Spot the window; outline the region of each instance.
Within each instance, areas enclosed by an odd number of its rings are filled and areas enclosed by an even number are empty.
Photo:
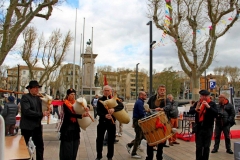
[[[24,76],[26,73],[25,69],[22,73]]]

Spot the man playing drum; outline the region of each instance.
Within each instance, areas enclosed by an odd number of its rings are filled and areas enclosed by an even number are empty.
[[[149,104],[150,109],[155,109],[155,111],[164,111],[167,116],[171,106],[171,103],[167,97],[166,99],[166,89],[165,85],[159,85],[157,92],[157,94],[156,94],[151,97],[150,98],[147,103]],[[159,144],[158,143],[157,150],[157,154],[156,156],[157,160],[162,160],[163,158],[162,156],[163,152],[163,148],[165,144],[164,142]],[[153,160],[153,146],[149,146],[147,143],[147,155],[146,160]]]

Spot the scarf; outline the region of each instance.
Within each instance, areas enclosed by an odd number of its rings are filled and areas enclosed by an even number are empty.
[[[65,104],[72,113],[75,114],[75,112],[73,108],[73,104],[75,103],[75,100],[70,101],[66,99],[65,101],[64,99],[64,102]],[[76,122],[76,118],[72,117],[69,119],[73,122]]]
[[[206,107],[204,104],[203,105],[201,100],[201,105],[199,113],[199,122],[202,122],[204,120],[204,116],[206,112]],[[211,102],[211,100],[209,97],[206,101],[207,103]]]

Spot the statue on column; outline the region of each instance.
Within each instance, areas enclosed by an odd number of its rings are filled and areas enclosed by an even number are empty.
[[[95,86],[95,87],[99,87],[99,82],[97,73],[96,73],[94,82]]]

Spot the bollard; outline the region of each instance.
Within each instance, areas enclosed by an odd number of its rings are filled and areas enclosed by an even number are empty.
[[[0,114],[0,159],[3,160],[4,159],[4,155],[5,141],[5,123],[3,118]]]

